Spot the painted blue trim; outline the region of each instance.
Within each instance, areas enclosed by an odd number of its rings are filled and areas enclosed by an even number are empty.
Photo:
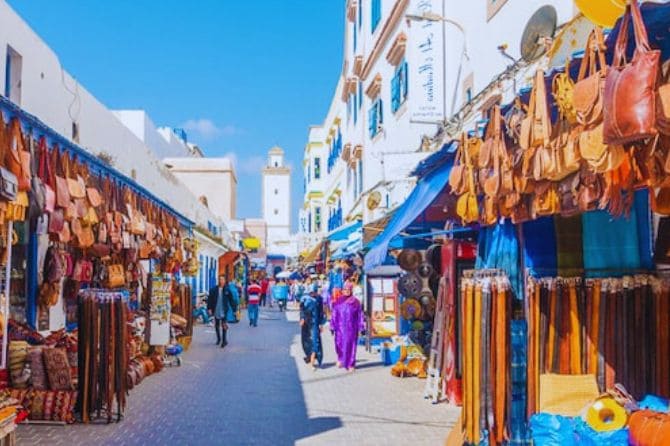
[[[85,161],[88,165],[91,173],[101,176],[108,175],[118,182],[128,187],[138,194],[157,204],[175,216],[181,225],[189,229],[194,226],[194,222],[190,220],[147,189],[119,171],[105,164],[94,155],[55,131],[44,123],[38,118],[22,109],[7,98],[0,96],[0,110],[9,118],[16,117],[21,121],[22,127],[30,129],[31,133],[37,136],[44,136],[48,139],[58,144],[61,149],[64,149],[77,156],[80,161]]]
[[[35,231],[29,230],[27,250],[26,279],[26,322],[35,330],[37,326],[37,306],[38,284],[38,238]],[[24,224],[28,225],[28,221]]]

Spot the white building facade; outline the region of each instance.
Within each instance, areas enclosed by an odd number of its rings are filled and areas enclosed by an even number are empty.
[[[415,181],[410,175],[413,168],[435,148],[422,143],[424,138],[435,134],[443,116],[429,116],[417,120],[417,111],[427,107],[422,78],[411,76],[420,72],[420,67],[413,65],[408,49],[418,28],[405,18],[415,8],[409,0],[377,0],[363,1],[349,0],[342,5],[347,9],[344,27],[344,55],[343,68],[330,106],[323,123],[310,129],[303,162],[305,179],[302,214],[307,223],[300,235],[302,251],[307,251],[329,232],[359,219],[365,224],[383,217],[403,202],[414,186]],[[366,206],[371,195],[379,198],[374,206]]]

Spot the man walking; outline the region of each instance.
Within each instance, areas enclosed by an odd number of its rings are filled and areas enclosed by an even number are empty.
[[[249,326],[257,327],[259,312],[259,306],[262,287],[254,280],[248,288],[248,308]]]
[[[228,328],[226,318],[229,308],[232,308],[234,313],[237,309],[225,275],[221,275],[219,278],[218,286],[212,288],[209,293],[207,305],[209,313],[215,317],[215,328],[217,339],[217,344],[223,348],[228,344],[226,337]]]

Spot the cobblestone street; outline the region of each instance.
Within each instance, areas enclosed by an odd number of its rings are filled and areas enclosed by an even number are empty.
[[[147,379],[131,392],[124,420],[120,424],[57,426],[31,425],[18,426],[18,445],[121,445],[293,445],[381,445],[441,445],[458,415],[458,409],[444,405],[433,406],[422,399],[423,381],[412,379],[399,380],[390,376],[389,369],[381,366],[376,355],[359,354],[359,368],[352,374],[336,368],[330,334],[324,335],[325,352],[324,369],[314,372],[303,364],[299,343],[296,312],[287,312],[288,318],[273,310],[264,310],[258,328],[250,328],[244,321],[231,327],[228,346],[225,350],[215,347],[213,328],[198,326],[191,349],[185,355],[182,367],[170,368]]]

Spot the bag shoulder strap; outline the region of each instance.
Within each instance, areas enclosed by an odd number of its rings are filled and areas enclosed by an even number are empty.
[[[548,146],[551,134],[546,88],[543,69],[536,72],[535,83],[535,100],[534,119],[540,122],[543,130],[543,146]]]

